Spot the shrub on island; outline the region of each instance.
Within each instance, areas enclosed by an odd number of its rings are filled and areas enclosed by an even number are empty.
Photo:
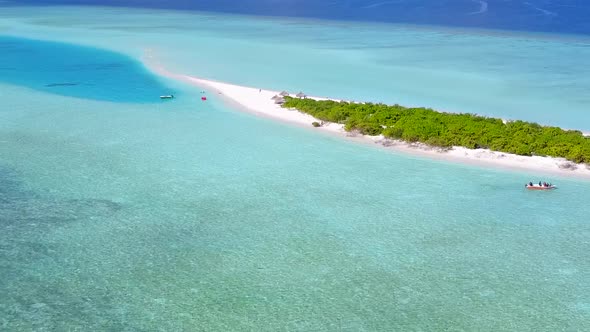
[[[312,121],[312,126],[315,127],[319,127],[322,125],[318,122],[314,121],[313,123]]]
[[[468,114],[446,113],[424,108],[409,108],[398,105],[338,102],[326,100],[322,101],[285,97],[285,102],[282,106],[288,108],[295,108],[320,120],[344,124],[346,131],[356,131],[366,135],[382,135],[387,138],[402,140],[410,143],[419,142],[432,146],[446,148],[454,146],[461,146],[473,149],[480,148],[526,156],[539,156],[562,157],[576,163],[590,163],[590,138],[586,137],[579,131],[562,129],[557,127],[543,126],[535,123],[520,121],[505,122],[500,119]]]

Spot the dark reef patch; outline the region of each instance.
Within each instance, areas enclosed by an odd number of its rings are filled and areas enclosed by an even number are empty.
[[[63,321],[77,321],[87,327],[108,326],[114,330],[125,330],[125,323],[115,318],[107,324],[97,319],[97,313],[109,310],[115,306],[108,292],[97,290],[96,294],[101,294],[100,299],[92,298],[80,298],[75,291],[64,287],[66,280],[77,276],[66,274],[65,269],[72,264],[62,242],[53,242],[48,234],[79,223],[100,223],[124,209],[122,204],[106,199],[61,199],[27,189],[25,184],[19,180],[19,174],[15,170],[0,166],[0,300],[0,330],[13,326],[11,322],[27,322],[28,326],[22,328],[29,330],[45,329],[60,330]],[[85,244],[80,242],[81,249]]]
[[[76,86],[81,84],[79,83],[53,83],[49,84],[46,84],[45,87],[57,87],[72,86]]]

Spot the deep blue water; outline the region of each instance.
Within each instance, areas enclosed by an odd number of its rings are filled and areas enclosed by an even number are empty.
[[[159,101],[159,94],[168,93],[168,88],[147,71],[135,60],[117,53],[89,47],[83,47],[71,44],[59,43],[0,36],[0,81],[56,94],[88,99],[108,101],[142,103],[146,102]]]
[[[570,34],[590,34],[590,2],[585,0],[372,0],[19,0],[11,3],[26,4],[65,4],[165,8],[245,14],[316,18],[342,20],[354,20],[467,27],[544,32]]]

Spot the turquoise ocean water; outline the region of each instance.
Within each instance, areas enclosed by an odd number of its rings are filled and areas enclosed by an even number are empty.
[[[413,106],[426,106],[442,110],[483,114],[512,119],[520,119],[590,131],[589,93],[590,77],[590,39],[582,36],[548,35],[481,30],[462,30],[438,27],[392,25],[294,19],[263,18],[229,15],[188,13],[180,11],[161,11],[97,8],[47,7],[38,8],[16,7],[1,10],[0,32],[7,35],[66,41],[118,51],[139,58],[149,50],[172,71],[241,84],[276,89],[304,90],[308,94],[347,99],[378,101]]]
[[[159,94],[166,91],[166,87],[145,71],[141,64],[134,60],[116,53],[88,47],[83,47],[67,44],[0,36],[0,48],[2,64],[0,68],[0,76],[3,82],[26,87],[37,90],[74,97],[120,102],[147,102],[151,100],[158,100]]]
[[[585,41],[545,36],[517,36],[402,27],[366,26],[355,30],[343,24],[173,13],[127,10],[9,8],[0,12],[0,34],[97,46],[122,54],[94,53],[100,59],[125,64],[110,69],[117,82],[104,79],[104,68],[88,66],[75,81],[96,83],[58,90],[39,88],[42,82],[71,82],[69,74],[54,70],[51,80],[35,75],[24,81],[0,78],[0,330],[227,331],[390,331],[394,330],[573,331],[590,329],[589,183],[560,178],[543,178],[559,184],[561,189],[547,193],[525,192],[521,184],[540,175],[458,165],[391,153],[235,111],[214,98],[203,104],[196,89],[151,75],[136,62],[148,49],[173,70],[260,87],[302,89],[310,93],[359,98],[381,98],[460,109],[474,106],[498,116],[521,117],[584,129],[590,127],[584,112],[585,67],[570,68],[566,54],[576,51],[578,65],[584,62]],[[133,98],[99,98],[128,85],[139,87]],[[48,54],[92,51],[70,45],[50,44]],[[174,102],[161,102],[150,95],[158,88],[180,95]],[[1,67],[15,67],[19,61],[2,53]],[[513,57],[476,59],[487,50]],[[457,85],[437,90],[433,77]],[[392,40],[406,43],[405,52],[391,46]],[[421,71],[433,74],[428,81],[413,75]],[[568,103],[557,115],[549,105]],[[467,45],[487,40],[477,51]],[[36,42],[17,40],[30,48]],[[543,64],[555,70],[536,71]],[[77,59],[78,65],[97,63]],[[500,89],[478,89],[479,84]]]

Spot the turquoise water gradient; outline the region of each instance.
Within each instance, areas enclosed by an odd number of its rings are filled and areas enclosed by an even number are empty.
[[[198,90],[166,79],[147,76],[181,95],[172,102],[158,103],[105,101],[88,95],[66,96],[15,84],[0,84],[0,331],[427,331],[582,331],[590,329],[590,207],[590,188],[587,182],[528,173],[509,172],[452,164],[387,152],[318,133],[312,129],[297,128],[230,109],[213,95],[203,103]],[[93,17],[87,9],[56,12],[19,8],[0,12],[0,31],[6,34],[76,42],[83,45],[103,47],[140,58],[147,48],[174,69],[253,85],[294,87],[299,84],[321,93],[348,87],[333,75],[344,68],[373,68],[374,80],[347,90],[370,97],[385,75],[371,50],[355,50],[330,26],[320,35],[303,35],[285,44],[278,44],[293,23],[242,18],[230,24],[221,17],[191,21],[189,16],[167,16],[147,11],[122,10],[111,16],[99,9]],[[506,37],[515,48],[547,43],[540,57],[556,61],[550,54],[582,46],[578,42]],[[583,95],[567,88],[564,93],[580,97],[555,119],[575,120],[583,126]],[[564,75],[559,83],[582,89],[586,78],[564,69],[545,73],[546,79]],[[560,189],[552,192],[527,192],[523,182],[540,179],[559,184]],[[443,64],[455,63],[460,68],[481,68],[482,63],[451,61],[452,45]],[[304,66],[282,68],[269,57],[281,53],[286,64],[309,62]],[[530,95],[514,91],[516,103],[531,103]],[[472,97],[473,104],[488,108],[484,93]],[[328,72],[319,71],[332,56],[339,55]],[[238,33],[240,24],[254,36],[251,42]],[[465,34],[463,38],[500,40],[504,38]],[[421,66],[434,66],[437,60],[425,54]],[[132,84],[137,76],[124,75],[117,84]],[[321,51],[316,41],[320,37],[333,46]],[[516,68],[524,62],[498,63],[499,68]],[[539,81],[532,79],[529,92],[536,96]],[[250,30],[259,25],[277,26],[277,30]],[[305,28],[318,32],[320,22]],[[367,39],[366,44],[379,45],[379,41]],[[439,95],[453,99],[443,88]],[[82,79],[95,76],[90,69]],[[411,63],[403,56],[399,65]]]
[[[453,29],[447,28],[284,19],[269,19],[253,17],[165,11],[70,7],[24,8],[14,7],[0,11],[0,33],[44,39],[59,40],[107,48],[138,57],[150,52],[172,71],[241,84],[279,90],[303,91],[312,95],[430,107],[448,111],[477,113],[512,119],[522,119],[569,128],[590,131],[590,93],[590,42],[588,38],[567,36]]]
[[[168,89],[144,69],[137,61],[113,52],[67,44],[0,36],[0,81],[62,95],[101,100],[123,102],[142,102],[159,101],[159,95],[168,93]]]
[[[3,99],[13,112],[1,111],[0,152],[2,158],[1,227],[0,233],[2,272],[0,287],[2,326],[11,330],[41,329],[188,330],[218,331],[237,330],[439,330],[444,328],[472,330],[582,330],[590,326],[588,240],[590,229],[587,219],[588,184],[553,178],[562,188],[552,193],[527,193],[520,184],[535,176],[483,170],[395,155],[227,110],[213,104],[198,104],[198,99],[137,107],[78,101],[70,111],[60,107],[75,100],[3,86]],[[20,97],[32,99],[25,104]]]

